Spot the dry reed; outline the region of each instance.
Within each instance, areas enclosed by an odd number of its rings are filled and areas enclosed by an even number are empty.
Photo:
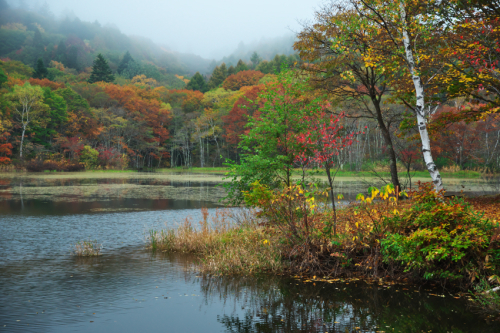
[[[285,270],[286,265],[282,258],[281,248],[277,237],[272,234],[269,229],[259,225],[252,212],[245,211],[235,214],[226,209],[218,209],[213,216],[209,216],[207,208],[202,208],[203,220],[199,222],[199,227],[194,227],[191,219],[187,218],[178,228],[151,232],[148,238],[150,249],[164,251],[193,253],[200,256],[200,264],[199,268],[201,272],[211,274],[251,274],[267,272],[277,273]]]
[[[89,241],[84,241],[78,242],[75,246],[74,253],[76,256],[83,257],[87,257],[96,256],[100,255],[100,251],[102,250],[102,244],[98,244],[96,240],[87,240]]]

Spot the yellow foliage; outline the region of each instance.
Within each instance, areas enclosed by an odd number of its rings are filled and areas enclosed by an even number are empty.
[[[27,29],[27,27],[20,23],[7,23],[6,25],[2,25],[1,28],[4,29],[18,31],[26,31]]]

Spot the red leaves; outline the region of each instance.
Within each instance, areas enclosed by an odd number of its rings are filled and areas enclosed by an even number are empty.
[[[66,87],[65,86],[63,83],[57,83],[49,80],[45,78],[43,79],[30,78],[28,82],[32,85],[38,85],[42,87],[48,87],[52,90],[55,90],[61,88],[61,89]]]
[[[238,99],[231,110],[228,115],[223,117],[223,120],[226,125],[226,132],[225,137],[229,144],[237,145],[240,141],[240,136],[249,131],[245,129],[249,116],[253,116],[261,105],[261,103],[255,103],[263,87],[262,85],[253,87],[246,92],[245,95]]]
[[[329,116],[324,112],[318,116],[305,117],[304,121],[310,123],[310,129],[307,133],[297,135],[297,142],[302,145],[304,152],[300,154],[296,156],[296,161],[301,162],[315,162],[323,164],[326,163],[331,167],[334,163],[334,157],[339,155],[339,152],[346,147],[350,146],[354,141],[354,135],[359,133],[351,133],[344,136],[338,132],[343,128],[339,123],[344,116],[343,112],[339,117]],[[305,152],[311,152],[307,154]]]
[[[265,75],[259,71],[248,70],[246,71],[241,71],[235,74],[231,75],[225,80],[223,84],[223,88],[227,90],[231,90],[235,91],[239,89],[244,86],[249,86],[258,85],[259,80]]]

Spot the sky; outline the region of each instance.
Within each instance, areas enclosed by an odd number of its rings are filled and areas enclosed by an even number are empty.
[[[217,58],[232,53],[240,42],[249,43],[265,38],[279,37],[299,31],[301,27],[300,22],[313,19],[315,9],[319,8],[325,0],[254,0],[246,1],[224,0],[37,0],[9,0],[12,5],[23,3],[36,8],[46,2],[57,18],[71,11],[83,21],[98,21],[102,24],[115,24],[124,34],[143,36],[177,51],[197,54],[206,58]]]

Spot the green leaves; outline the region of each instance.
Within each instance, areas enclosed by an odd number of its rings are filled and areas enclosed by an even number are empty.
[[[421,270],[425,278],[461,279],[465,278],[470,279],[473,272],[493,273],[500,263],[500,250],[497,246],[490,243],[495,231],[495,225],[474,211],[471,206],[460,199],[445,200],[442,193],[436,193],[429,184],[423,187],[413,196],[415,203],[412,207],[403,211],[399,214],[384,219],[384,225],[387,231],[381,243],[384,261],[398,263],[405,267],[405,271]]]

